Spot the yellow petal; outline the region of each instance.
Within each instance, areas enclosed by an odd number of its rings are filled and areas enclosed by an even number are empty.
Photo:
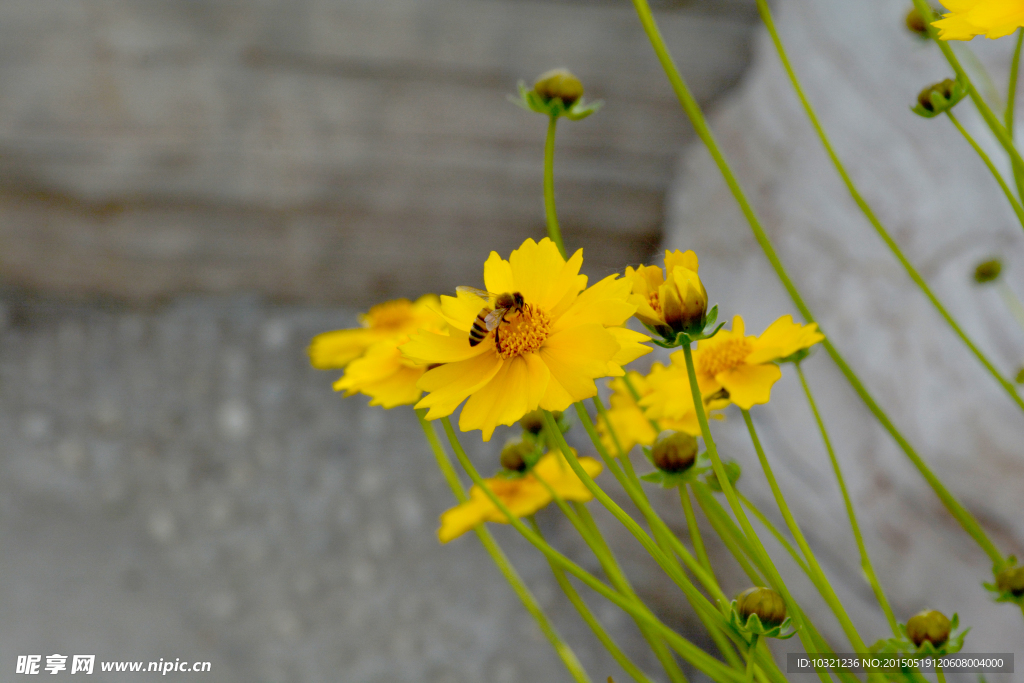
[[[538,352],[551,373],[551,384],[557,384],[571,400],[563,406],[547,409],[564,410],[571,403],[595,395],[597,391],[593,379],[607,375],[608,362],[620,351],[619,343],[605,328],[597,324],[590,324],[576,327],[551,335]],[[548,395],[542,403],[548,404]]]
[[[364,328],[356,328],[326,332],[314,337],[308,349],[311,365],[317,369],[341,369],[361,355],[372,344],[382,338],[382,331]]]
[[[624,279],[619,279],[617,275],[611,275],[588,288],[576,297],[572,304],[553,324],[552,333],[583,324],[596,323],[606,326],[620,326],[632,316],[637,306],[629,302],[631,283]]]
[[[547,387],[549,371],[536,353],[507,359],[501,368],[487,384],[475,391],[466,403],[460,416],[459,426],[462,431],[482,430],[484,441],[489,441],[497,424],[511,425],[528,412],[536,409]]]
[[[753,405],[767,403],[770,398],[770,391],[775,382],[781,378],[781,370],[775,364],[763,364],[759,365],[743,365],[731,370],[721,373],[716,377],[724,388],[729,392],[730,400],[744,410],[749,410]]]
[[[636,359],[651,352],[652,348],[643,343],[651,340],[648,336],[623,327],[608,327],[607,330],[620,345],[620,349],[612,359],[611,362],[619,366],[624,366]]]
[[[487,352],[493,356],[493,336],[489,336],[476,346],[470,346],[468,334],[460,330],[451,330],[449,335],[425,331],[410,336],[410,340],[399,347],[403,354],[408,358],[423,364],[451,363],[471,359]]]
[[[489,500],[474,497],[444,512],[440,517],[440,527],[438,531],[438,536],[441,543],[447,543],[484,522],[487,509],[492,506]]]
[[[670,252],[666,249],[665,256],[665,272],[670,273],[677,267],[683,267],[692,271],[697,272],[699,268],[699,262],[695,253],[691,250],[684,252],[677,250]]]
[[[781,317],[771,324],[753,343],[753,351],[746,361],[750,364],[756,364],[787,357],[802,349],[808,348],[824,339],[824,335],[818,332],[816,323],[805,325],[796,324],[790,315]]]
[[[459,404],[474,392],[488,383],[501,368],[503,361],[492,353],[488,353],[463,361],[442,365],[425,373],[418,383],[419,388],[429,393],[416,404],[416,408],[429,408],[427,419],[434,419],[451,414]]]
[[[496,252],[492,251],[484,265],[484,279],[486,291],[496,294],[511,292],[515,291],[515,283],[509,262],[502,259]]]

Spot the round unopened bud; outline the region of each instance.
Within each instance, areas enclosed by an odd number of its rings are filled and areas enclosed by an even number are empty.
[[[923,89],[919,94],[917,99],[920,106],[925,110],[929,112],[935,112],[935,107],[931,99],[932,92],[939,94],[947,101],[952,99],[953,93],[953,89],[956,83],[954,79],[947,78],[942,81],[931,85]]]
[[[916,7],[913,7],[908,13],[905,18],[906,28],[912,32],[921,36],[927,36],[927,27],[924,19]]]
[[[667,472],[682,472],[692,467],[697,457],[698,447],[696,438],[684,432],[670,432],[658,438],[655,442],[652,449],[652,458],[656,467]]]
[[[543,430],[544,426],[543,410],[536,410],[525,414],[520,420],[519,423],[522,429],[530,434],[537,435]],[[552,413],[557,423],[562,417],[562,412],[556,411]]]
[[[582,82],[574,75],[566,69],[553,69],[539,76],[534,86],[534,91],[546,101],[556,98],[561,99],[565,106],[569,107],[583,96],[584,90]]]
[[[764,626],[779,626],[786,618],[786,606],[784,600],[778,593],[771,589],[763,587],[752,587],[742,592],[736,597],[737,609],[744,624],[751,614],[756,614]]]
[[[1000,277],[1002,266],[1001,260],[997,259],[991,259],[978,264],[975,269],[974,276],[975,283],[982,284],[994,281]]]
[[[933,646],[938,647],[946,643],[949,637],[951,626],[950,620],[940,612],[933,610],[927,610],[919,613],[908,620],[906,626],[908,636],[915,646],[919,647],[926,641],[930,642]]]
[[[500,459],[500,463],[503,468],[513,471],[521,472],[526,469],[529,456],[533,454],[535,446],[524,441],[514,441],[505,445],[501,452]]]
[[[1012,567],[1003,570],[997,574],[996,581],[997,588],[1001,591],[1008,592],[1017,597],[1024,596],[1024,565]]]

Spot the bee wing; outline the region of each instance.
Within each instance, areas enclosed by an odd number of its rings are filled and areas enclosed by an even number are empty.
[[[493,302],[497,296],[487,291],[467,286],[459,286],[456,288],[457,292],[466,293],[476,296],[486,301]]]
[[[497,328],[508,309],[500,308],[489,311],[484,319],[486,330],[491,331]]]

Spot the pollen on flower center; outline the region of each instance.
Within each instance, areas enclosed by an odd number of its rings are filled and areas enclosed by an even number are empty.
[[[697,362],[698,370],[708,375],[713,376],[741,365],[753,349],[752,342],[742,337],[726,339],[700,349],[700,353]]]
[[[648,302],[650,306],[655,312],[660,314],[662,311],[660,303],[660,298],[659,293],[656,289],[648,294]]]
[[[505,320],[495,331],[496,351],[502,359],[512,358],[518,355],[531,353],[538,350],[550,334],[551,326],[551,319],[545,312],[533,307],[527,306],[519,313],[513,313],[508,315]]]

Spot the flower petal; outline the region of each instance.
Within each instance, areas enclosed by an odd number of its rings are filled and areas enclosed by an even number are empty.
[[[748,410],[755,404],[763,404],[769,401],[771,388],[781,377],[781,371],[778,366],[771,364],[751,365],[747,364],[719,374],[715,377],[729,393],[730,400],[744,410]]]
[[[409,341],[399,347],[403,354],[408,358],[423,364],[452,363],[476,357],[488,350],[492,356],[494,346],[493,335],[488,336],[480,344],[470,347],[468,335],[465,331],[453,329],[450,335],[441,334],[425,331],[411,336]]]
[[[429,393],[416,404],[415,408],[430,408],[426,419],[434,419],[451,414],[460,403],[481,387],[487,384],[501,368],[504,362],[493,353],[486,353],[467,360],[445,364],[426,372],[418,383],[419,388]]]
[[[597,391],[593,379],[607,375],[608,363],[621,350],[618,341],[600,324],[587,324],[562,331],[549,337],[538,352],[552,374],[548,390],[540,406],[550,410],[564,410],[572,403],[595,395]]]
[[[535,353],[508,359],[490,381],[471,396],[464,407],[460,416],[459,426],[462,431],[481,429],[484,441],[489,441],[497,424],[511,425],[528,412],[536,409],[547,387],[549,370]]]

